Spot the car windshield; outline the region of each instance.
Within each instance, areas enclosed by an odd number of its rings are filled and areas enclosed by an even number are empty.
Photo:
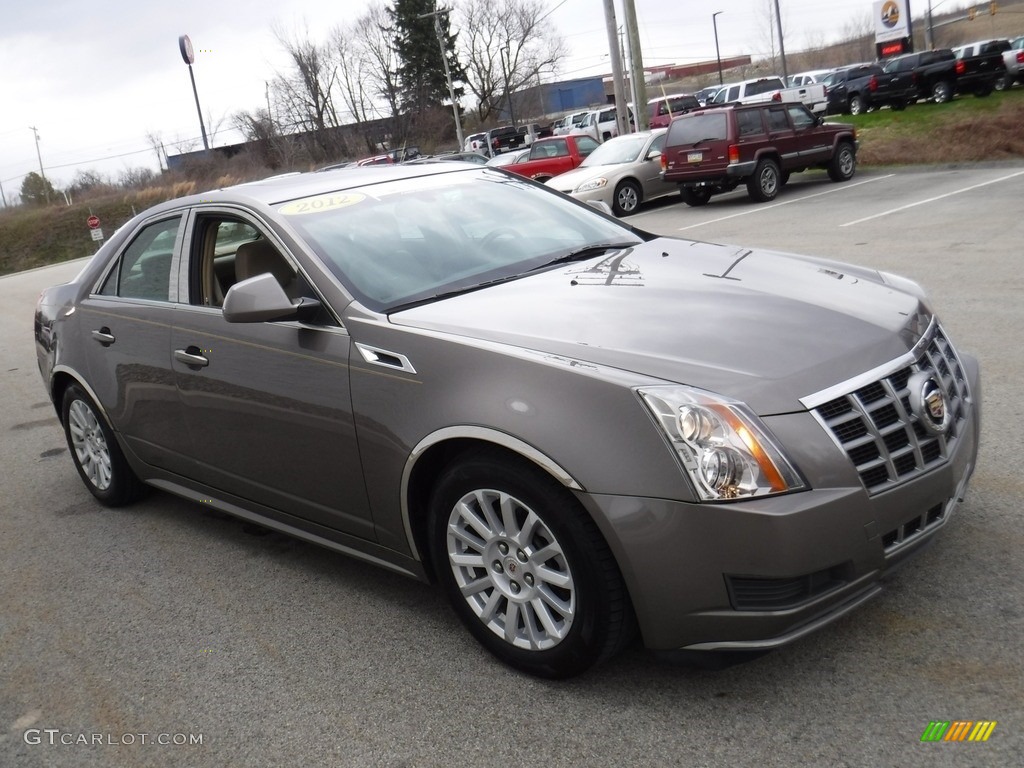
[[[642,241],[631,229],[546,188],[496,169],[470,169],[391,181],[286,202],[275,206],[329,269],[355,298],[373,311],[384,313],[500,281],[524,276],[567,256],[597,245],[632,245]]]
[[[647,136],[629,135],[611,139],[598,147],[580,165],[589,167],[627,163],[636,161],[648,140]]]

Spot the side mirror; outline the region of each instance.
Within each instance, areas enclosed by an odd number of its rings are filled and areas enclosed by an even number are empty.
[[[312,315],[320,308],[319,301],[304,298],[294,301],[289,299],[275,277],[269,272],[242,281],[230,287],[225,297],[222,310],[226,321],[233,323],[250,323],[281,320],[303,319]]]
[[[657,159],[661,157],[662,153],[661,151],[656,149],[651,149],[648,153],[645,160],[649,161]]]
[[[603,201],[597,200],[588,200],[587,204],[605,214],[609,216],[614,216],[613,212],[610,206]]]

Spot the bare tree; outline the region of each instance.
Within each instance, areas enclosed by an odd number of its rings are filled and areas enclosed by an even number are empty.
[[[850,18],[844,25],[842,29],[842,36],[846,42],[848,60],[872,61],[876,56],[875,47],[875,29],[873,16],[871,12],[864,12]]]
[[[307,147],[313,160],[332,155],[335,150],[336,136],[328,136],[327,129],[337,127],[339,123],[333,99],[333,93],[337,76],[337,68],[329,46],[317,43],[310,39],[308,29],[302,36],[289,34],[279,26],[272,30],[289,57],[291,66],[287,72],[278,74],[274,79],[272,85],[285,126],[296,132],[301,132],[308,138]]]
[[[403,139],[406,132],[400,109],[400,92],[397,74],[398,64],[391,37],[390,20],[383,2],[372,2],[364,14],[350,25],[335,29],[331,37],[333,52],[339,63],[338,70],[339,74],[338,85],[342,102],[357,124],[357,129],[363,134],[369,150],[386,139],[394,141]],[[369,131],[362,126],[383,117],[389,119],[390,126],[380,135],[381,131]]]
[[[473,0],[462,0],[457,7],[461,28],[458,39],[461,57],[464,62],[468,87],[477,100],[477,116],[482,123],[495,115],[504,101],[506,88],[510,94],[538,80],[542,71],[556,71],[558,64],[567,54],[565,41],[544,17],[550,11],[541,0],[497,0],[487,3],[480,3]]]
[[[772,73],[781,75],[781,60],[779,40],[780,36],[775,9],[775,0],[761,0],[755,11],[755,16],[758,21],[759,33],[754,57],[766,59]],[[785,8],[780,6],[782,21],[782,39],[785,40],[785,33],[788,26],[787,14]]]

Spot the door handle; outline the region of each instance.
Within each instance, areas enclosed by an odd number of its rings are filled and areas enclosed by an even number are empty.
[[[110,331],[108,327],[105,326],[99,329],[94,329],[91,333],[94,340],[95,340],[105,347],[109,346],[115,342],[115,336]]]
[[[191,367],[204,367],[209,364],[209,360],[200,353],[200,349],[194,346],[190,346],[185,349],[175,350],[174,355],[175,359]]]

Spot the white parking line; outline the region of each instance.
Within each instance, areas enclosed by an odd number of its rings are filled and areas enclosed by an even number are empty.
[[[738,213],[679,228],[679,232],[710,224],[717,223],[739,217],[771,210],[775,208],[842,191],[851,189],[858,186],[886,179],[896,175],[888,174],[883,176],[876,177],[850,184],[845,184],[823,192],[792,199],[770,205],[751,208]]]
[[[1021,171],[999,178],[977,184],[957,190],[924,200],[909,204],[873,215],[839,225],[841,227],[846,227],[855,225],[875,219],[900,212],[911,208],[930,203],[949,197],[1024,175],[1024,171]]]

